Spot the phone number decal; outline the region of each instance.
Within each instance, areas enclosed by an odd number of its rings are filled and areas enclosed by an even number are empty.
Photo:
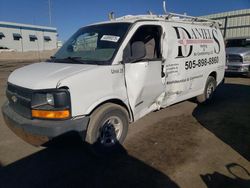
[[[186,70],[193,69],[201,67],[205,67],[206,66],[215,64],[219,63],[219,57],[210,57],[212,58],[207,58],[199,59],[198,61],[196,60],[190,61],[186,61],[185,64],[185,68]]]

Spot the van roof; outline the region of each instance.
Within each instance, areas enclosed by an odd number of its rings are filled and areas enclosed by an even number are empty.
[[[195,17],[184,15],[177,14],[173,13],[168,13],[170,14],[162,15],[155,15],[151,14],[145,15],[128,15],[112,19],[111,19],[108,21],[106,21],[94,24],[93,25],[109,23],[117,23],[121,22],[134,23],[140,21],[161,21],[178,22],[183,23],[198,24],[202,25],[219,27],[222,24],[216,20],[211,20],[199,17]]]

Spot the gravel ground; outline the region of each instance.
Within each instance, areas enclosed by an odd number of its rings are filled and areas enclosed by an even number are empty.
[[[45,60],[47,59],[54,54],[57,50],[57,49],[53,50],[50,50],[38,52],[31,51],[27,52],[1,52],[0,50],[0,64],[5,64],[9,62],[13,63],[14,62],[18,63],[17,62],[21,63],[25,61],[32,62]]]
[[[123,146],[120,146],[120,154],[106,158],[96,158],[87,151],[86,144],[82,144],[78,138],[71,135],[58,139],[52,147],[34,147],[26,143],[13,134],[5,125],[0,114],[0,187],[108,187],[169,187],[198,188],[207,187],[211,188],[218,187],[250,187],[250,79],[242,77],[227,77],[225,84],[219,87],[211,104],[203,105],[198,105],[192,101],[186,101],[148,115],[130,126],[129,133]],[[7,77],[13,69],[25,65],[25,63],[0,64],[0,106],[5,100],[5,90]]]

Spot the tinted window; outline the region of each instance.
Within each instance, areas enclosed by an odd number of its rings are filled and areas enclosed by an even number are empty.
[[[37,40],[37,36],[35,35],[29,35],[29,38],[31,42],[35,42]]]
[[[250,48],[250,39],[230,39],[232,40],[227,40],[226,45],[226,47],[243,47]]]
[[[13,36],[13,40],[20,40],[22,38],[21,34],[18,33],[14,33]]]
[[[6,36],[1,32],[0,33],[0,39],[1,39]]]

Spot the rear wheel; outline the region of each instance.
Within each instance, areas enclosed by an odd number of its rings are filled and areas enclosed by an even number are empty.
[[[215,90],[216,88],[216,81],[214,77],[210,76],[209,76],[207,80],[206,85],[204,91],[205,92],[201,95],[197,96],[197,100],[199,103],[203,103],[206,102],[211,101],[212,98]]]
[[[113,151],[120,145],[118,144],[122,144],[127,134],[128,128],[128,114],[126,110],[122,107],[118,105],[110,103],[107,103],[95,110],[91,116],[86,136],[86,142],[90,144],[92,149],[96,152],[100,153],[104,153],[108,152]]]

